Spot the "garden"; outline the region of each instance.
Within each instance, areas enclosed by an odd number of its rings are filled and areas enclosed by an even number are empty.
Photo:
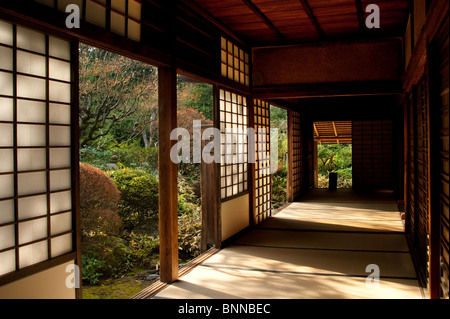
[[[79,48],[80,100],[79,124],[80,130],[80,209],[81,217],[83,298],[129,298],[157,280],[159,263],[158,196],[159,179],[158,168],[158,121],[157,116],[158,94],[158,81],[157,68],[119,55],[81,44]],[[200,165],[192,162],[178,164],[179,263],[183,264],[200,254],[201,219]],[[178,127],[187,129],[192,136],[193,120],[201,120],[203,124],[213,124],[213,89],[211,85],[196,82],[184,77],[178,76]],[[271,107],[271,126],[278,129],[278,154],[278,163],[272,176],[273,210],[286,203],[287,110]]]
[[[318,188],[328,188],[328,177],[329,173],[337,173],[337,188],[352,188],[352,144],[318,144]]]
[[[158,171],[157,68],[106,51],[80,44],[80,111],[79,115],[80,137],[80,203],[82,242],[82,268],[83,298],[129,298],[157,279],[159,261],[158,200]],[[199,255],[201,224],[200,168],[199,164],[181,163],[179,167],[178,185],[179,223],[179,246],[180,264]],[[178,126],[192,131],[193,120],[202,120],[204,124],[212,123],[212,86],[179,78],[178,85]]]

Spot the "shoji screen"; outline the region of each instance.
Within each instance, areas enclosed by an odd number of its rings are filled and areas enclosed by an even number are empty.
[[[287,169],[292,171],[290,172],[292,183],[291,181],[292,196],[291,200],[295,200],[301,195],[302,189],[302,168],[304,163],[303,160],[303,149],[302,136],[301,119],[300,113],[293,111],[291,117],[289,120],[290,128],[289,128],[291,141],[289,141],[290,148],[289,151],[293,154],[290,156],[292,159],[291,165]]]
[[[230,41],[222,37],[221,40],[221,72],[222,76],[239,83],[244,85],[249,86],[249,55],[236,45]]]
[[[393,168],[392,151],[393,147],[392,124],[392,120],[380,121],[352,121],[352,141],[353,179],[352,183],[354,189],[393,189]]]
[[[407,176],[407,194],[408,200],[406,201],[406,205],[407,217],[405,223],[406,233],[409,238],[410,242],[414,242],[415,205],[415,172],[416,168],[415,161],[416,157],[415,153],[415,116],[412,97],[410,93],[408,96],[407,113],[407,162],[408,171],[406,172]]]
[[[253,103],[254,113],[254,125],[256,142],[254,191],[255,209],[255,224],[259,224],[270,216],[271,216],[271,191],[270,142],[270,103],[261,100],[255,99]]]
[[[449,161],[450,157],[449,132],[450,128],[449,107],[449,30],[447,25],[446,30],[442,32],[438,40],[439,53],[440,95],[441,104],[440,107],[441,118],[440,127],[440,141],[441,139],[440,150],[441,171],[440,178],[441,187],[440,202],[440,239],[441,283],[441,298],[449,298],[449,221],[450,191],[449,187],[450,173],[450,166]]]
[[[71,106],[72,86],[71,45],[67,41],[0,20],[0,211],[0,276],[13,272],[73,251],[71,147]]]
[[[420,270],[423,274],[424,278],[428,281],[428,266],[429,254],[428,239],[429,235],[428,226],[429,217],[428,210],[429,205],[428,198],[428,114],[427,83],[425,75],[416,87],[416,107],[417,117],[416,127],[417,131],[416,136],[416,154],[417,156],[415,165],[417,166],[415,181],[416,194],[415,213],[415,247],[417,250],[420,261]]]
[[[51,7],[54,7],[61,11],[65,12],[67,6],[71,4],[77,5],[80,9],[80,14],[85,13],[81,18],[86,21],[111,31],[112,32],[139,42],[141,37],[141,7],[142,5],[140,0],[69,0],[34,0]]]
[[[247,113],[248,115],[246,97],[227,91],[221,89],[219,94],[220,102],[220,130],[222,135],[221,142],[221,199],[226,199],[248,191],[248,155],[247,132],[248,124]]]

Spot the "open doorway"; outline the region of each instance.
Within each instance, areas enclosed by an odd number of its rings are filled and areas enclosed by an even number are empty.
[[[157,116],[158,96],[158,77],[157,68],[98,48],[80,44],[79,49],[79,97],[80,189],[81,236],[83,299],[128,298],[155,281],[158,264],[159,244],[158,209],[159,193]]]
[[[271,185],[272,197],[272,209],[276,209],[284,205],[287,201],[287,170],[288,138],[287,129],[288,115],[287,110],[271,105],[270,108],[270,129],[278,134],[271,134],[271,144],[278,147],[273,150],[277,153],[271,153],[271,166],[276,165],[276,167],[272,167],[271,171],[272,173]]]
[[[205,163],[201,158],[197,158],[199,154],[193,154],[198,150],[194,147],[195,139],[202,138],[197,134],[202,134],[203,130],[213,126],[214,114],[214,109],[213,86],[209,84],[201,82],[183,75],[178,75],[177,80],[177,128],[186,130],[189,134],[190,140],[190,150],[187,159],[184,154],[183,158],[178,165],[178,226],[179,262],[180,266],[185,264],[211,247],[211,243],[206,238],[208,230],[203,215],[209,213],[205,203],[201,203],[204,197],[205,187],[202,187],[202,183],[205,172]]]
[[[315,188],[326,188],[331,189],[342,188],[347,189],[352,188],[352,125],[351,121],[329,121],[325,122],[313,122],[314,132],[314,183]]]

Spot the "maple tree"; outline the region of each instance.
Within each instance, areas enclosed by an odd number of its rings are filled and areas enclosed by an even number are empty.
[[[80,136],[80,145],[83,146],[109,134],[113,127],[120,122],[141,110],[146,114],[153,113],[148,111],[155,107],[157,96],[157,69],[152,66],[103,50],[81,44],[79,48],[79,70],[80,110],[79,114]],[[141,116],[139,121],[132,126],[132,131],[143,131],[145,120],[149,121],[150,117]]]

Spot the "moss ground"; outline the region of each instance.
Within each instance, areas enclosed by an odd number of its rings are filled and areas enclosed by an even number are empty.
[[[82,291],[83,295],[83,299],[128,299],[156,281],[157,280],[145,280],[149,273],[146,271],[137,271],[116,279],[111,279],[103,281],[97,285],[94,286],[84,285]]]

